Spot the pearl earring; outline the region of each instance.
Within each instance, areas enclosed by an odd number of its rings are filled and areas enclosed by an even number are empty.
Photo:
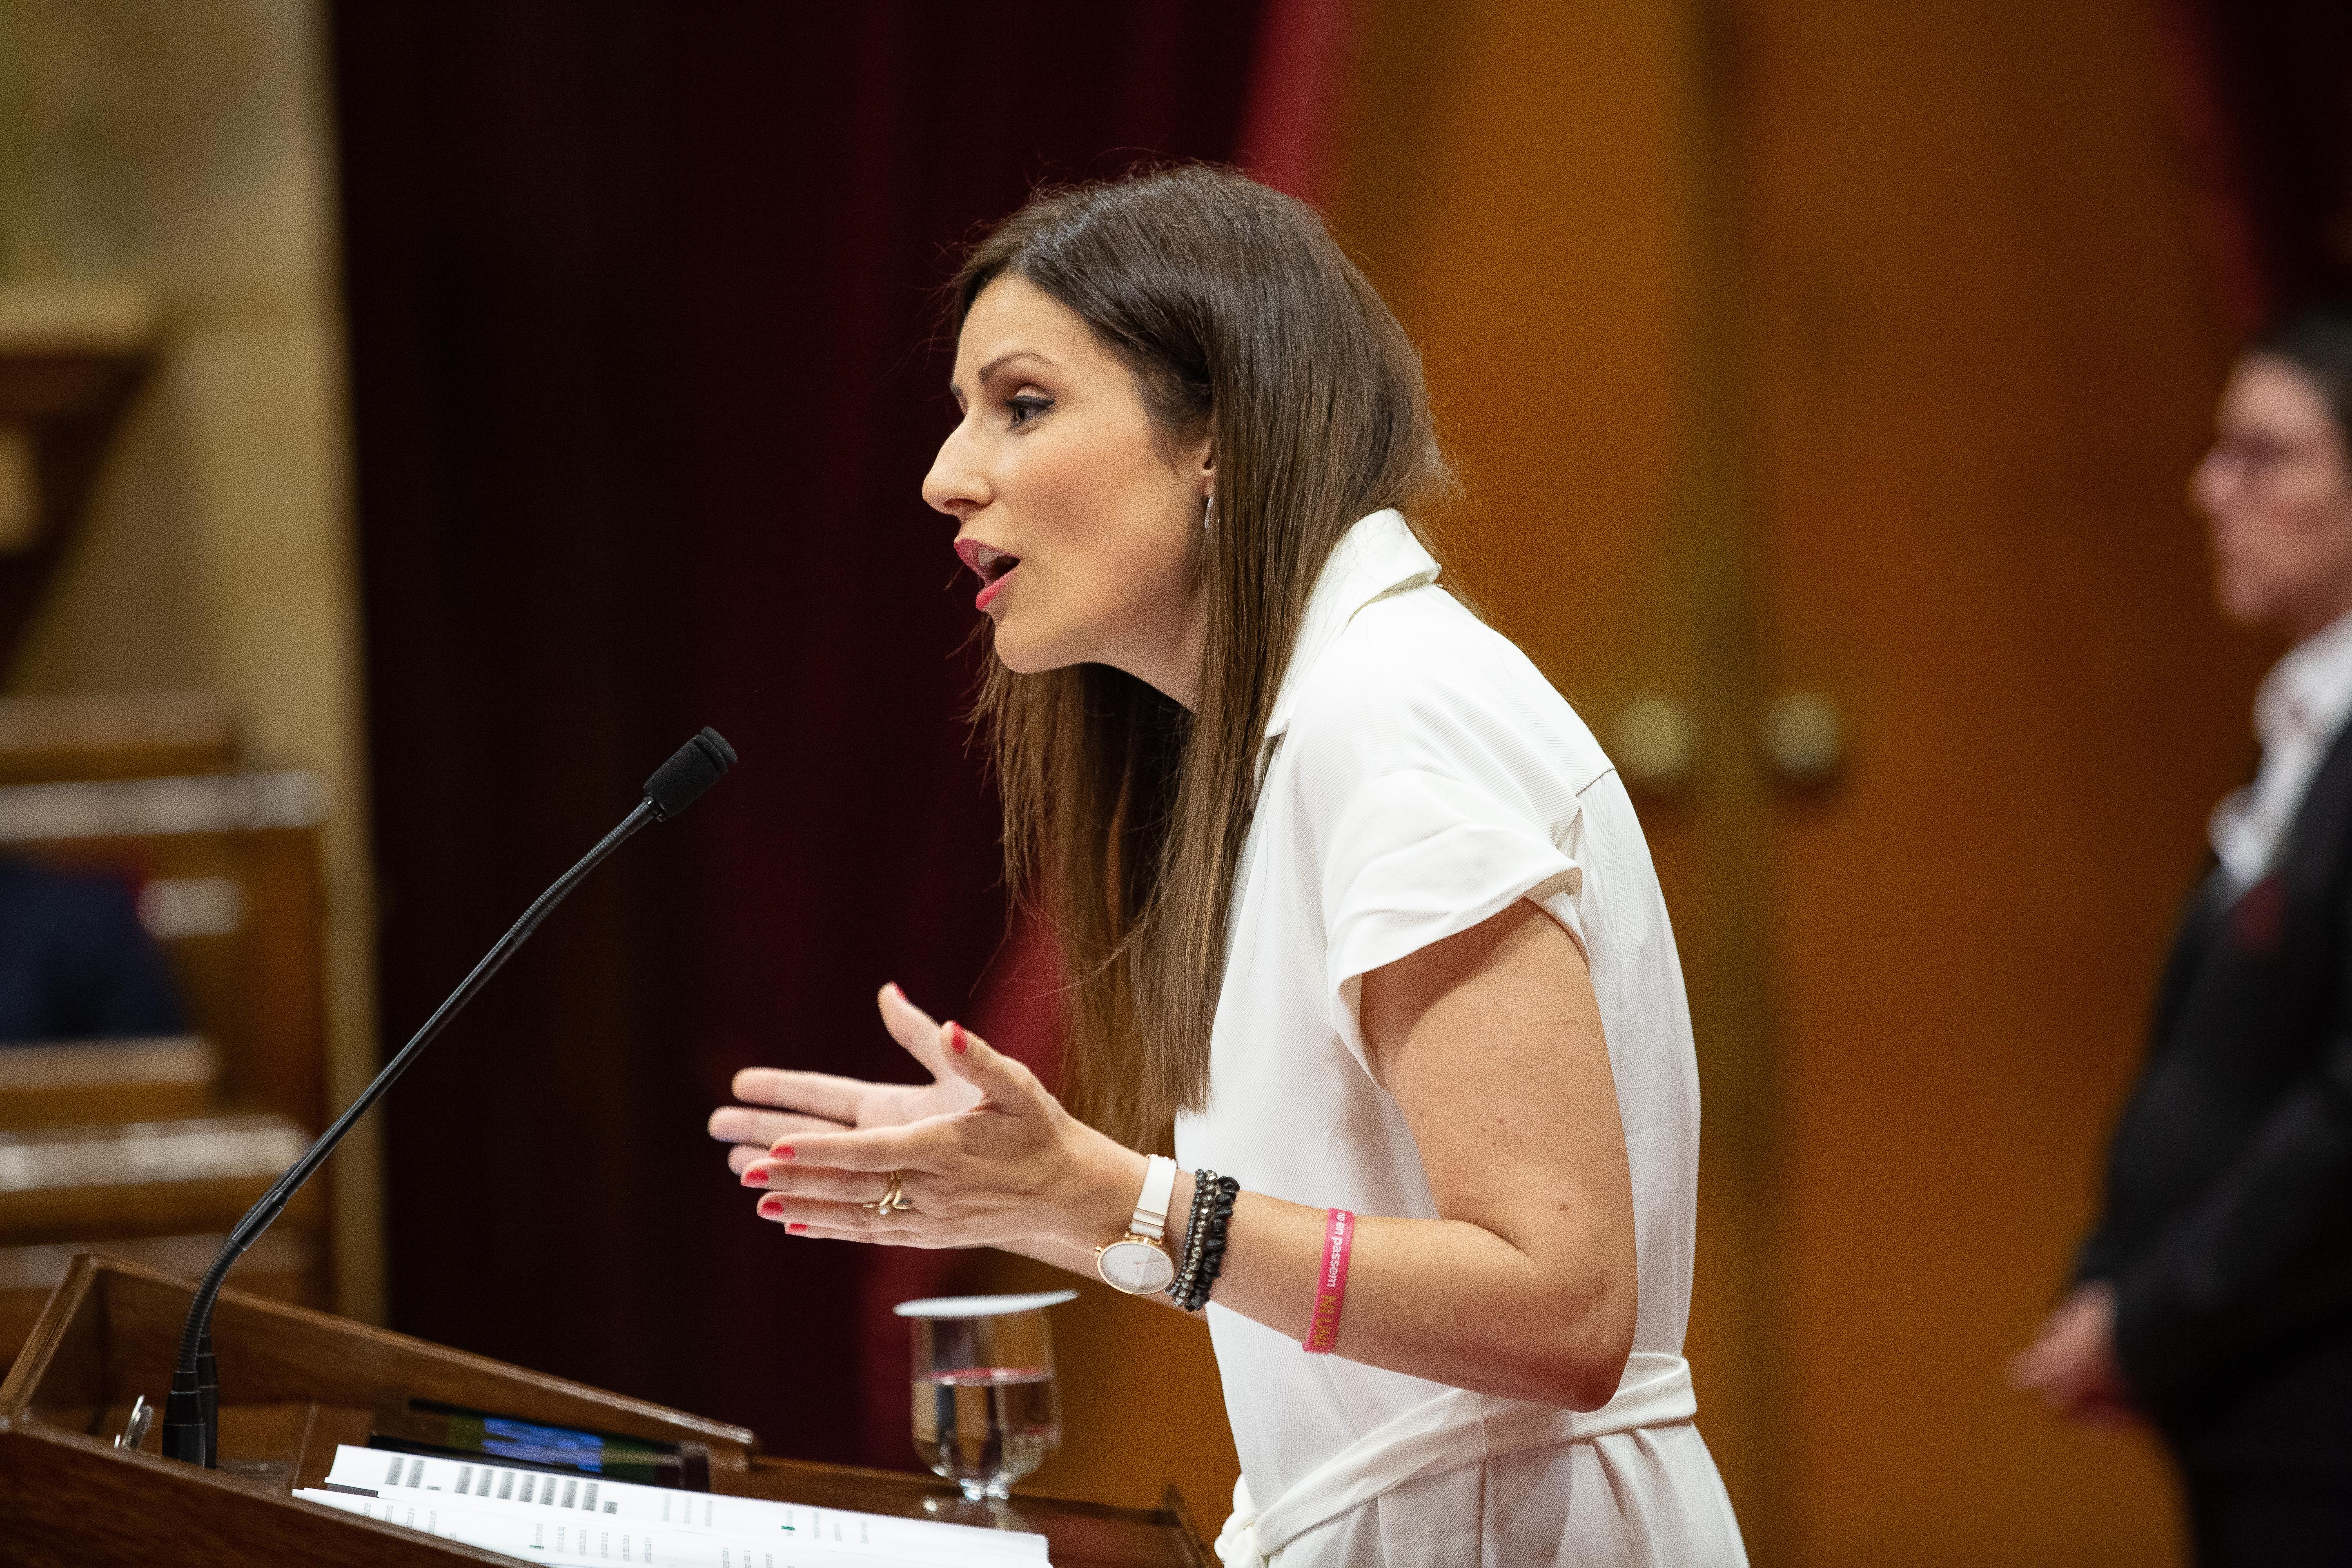
[[[1202,525],[1205,532],[1211,529],[1215,510],[1215,499],[1213,493],[1208,497]]]

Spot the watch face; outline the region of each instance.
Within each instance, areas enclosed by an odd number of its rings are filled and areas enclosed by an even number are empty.
[[[1097,1268],[1103,1279],[1116,1288],[1131,1294],[1145,1295],[1161,1291],[1174,1279],[1174,1264],[1166,1252],[1145,1240],[1128,1238],[1112,1243],[1097,1253]]]

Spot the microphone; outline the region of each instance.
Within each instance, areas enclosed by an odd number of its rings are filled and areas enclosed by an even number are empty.
[[[210,1331],[211,1312],[224,1278],[349,1131],[565,897],[602,862],[648,823],[671,820],[710,788],[737,760],[735,750],[714,730],[706,726],[667,761],[646,784],[640,803],[583,858],[536,900],[358,1097],[233,1229],[196,1289],[184,1329],[163,1419],[162,1439],[164,1457],[217,1468],[217,1393]]]

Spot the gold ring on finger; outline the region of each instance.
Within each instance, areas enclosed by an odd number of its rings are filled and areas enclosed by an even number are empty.
[[[912,1205],[906,1201],[902,1192],[903,1172],[892,1171],[887,1173],[886,1191],[878,1200],[859,1205],[883,1217],[893,1213],[910,1209]]]

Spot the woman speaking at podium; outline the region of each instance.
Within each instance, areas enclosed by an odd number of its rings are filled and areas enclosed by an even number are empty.
[[[751,1068],[711,1123],[767,1216],[793,1236],[935,1247],[1002,1247],[1207,1316],[1244,1474],[1218,1550],[1229,1565],[1731,1564],[1745,1562],[1737,1523],[1699,1431],[1683,1346],[1693,1263],[1699,1098],[1685,996],[1668,918],[1631,801],[1588,729],[1518,650],[1447,593],[1411,510],[1445,484],[1415,348],[1309,207],[1233,174],[1191,166],[1040,195],[971,250],[957,279],[956,424],[922,487],[977,581],[994,649],[979,710],[1001,779],[1011,878],[1036,894],[1068,973],[1066,1109],[1023,1066],[886,987],[885,1025],[936,1077],[925,1089]],[[1150,1155],[1172,1125],[1177,1163]]]

